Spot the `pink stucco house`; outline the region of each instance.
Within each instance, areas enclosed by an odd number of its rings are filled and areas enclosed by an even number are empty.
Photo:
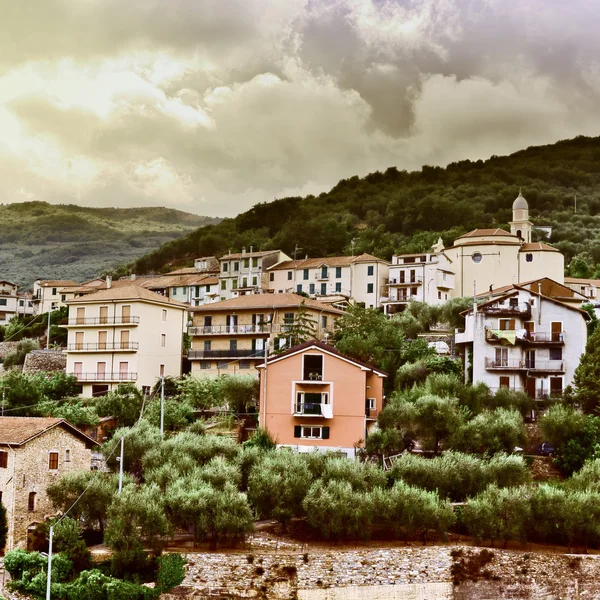
[[[266,364],[258,366],[260,377],[260,426],[268,429],[280,446],[291,447],[300,451],[311,451],[315,448],[342,452],[349,456],[354,456],[357,442],[365,439],[368,429],[375,424],[377,417],[383,406],[383,383],[386,373],[369,365],[343,355],[334,347],[318,341],[309,341],[291,348],[283,353],[269,357]]]

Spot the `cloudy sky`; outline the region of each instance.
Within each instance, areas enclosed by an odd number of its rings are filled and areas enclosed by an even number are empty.
[[[34,199],[91,206],[142,206],[163,205],[200,214],[231,216],[262,200],[328,190],[341,178],[394,166],[409,169],[466,158],[482,158],[581,134],[600,135],[600,2],[593,0],[186,0],[0,0],[0,203]]]

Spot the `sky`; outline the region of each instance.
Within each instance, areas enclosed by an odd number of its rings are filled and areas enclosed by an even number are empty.
[[[0,0],[0,203],[34,200],[90,206],[163,206],[211,216],[234,216],[256,203],[292,195],[318,194],[331,188],[339,179],[389,168],[416,170],[424,164],[444,165],[455,160],[484,158],[580,135],[600,135],[600,2],[594,0],[197,0]]]

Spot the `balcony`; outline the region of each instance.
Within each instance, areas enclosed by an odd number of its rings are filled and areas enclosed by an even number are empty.
[[[241,349],[237,350],[198,350],[190,349],[188,352],[188,358],[191,360],[210,359],[233,358],[250,358],[263,359],[265,354],[264,350]]]
[[[139,347],[139,342],[117,342],[115,343],[102,342],[98,343],[73,343],[67,345],[67,352],[120,352],[137,351]]]
[[[498,370],[513,371],[524,370],[532,372],[561,373],[565,372],[565,363],[561,360],[545,360],[511,359],[493,359],[485,357],[485,366],[486,370]]]
[[[294,414],[298,416],[302,416],[323,417],[322,409],[320,403],[306,402],[302,403],[298,401],[295,406],[295,410]]]
[[[502,359],[498,360],[485,357],[485,366],[486,370],[523,370],[527,369],[526,364],[525,366],[526,361],[521,359]]]
[[[258,324],[236,325],[221,325],[199,326],[188,327],[188,334],[192,336],[211,335],[249,334],[266,333],[278,333],[283,331],[285,326],[269,323],[256,323]]]
[[[494,316],[504,316],[508,317],[513,316],[523,318],[531,318],[531,306],[527,303],[517,303],[519,304],[499,305],[484,306],[480,309],[484,314]]]
[[[418,286],[422,285],[423,281],[422,282],[422,277],[415,277],[414,279],[406,278],[408,279],[396,278],[391,278],[388,280],[387,287],[400,287],[405,286],[409,287],[414,286]]]
[[[138,325],[141,319],[137,316],[117,316],[115,317],[79,317],[68,319],[67,327],[98,326],[123,325]]]
[[[319,270],[315,275],[315,279],[318,280],[329,280],[330,276],[328,271],[324,273]]]
[[[72,372],[68,374],[77,378],[77,382],[132,382],[137,380],[137,373],[125,372],[110,372],[88,373],[78,373]]]
[[[535,360],[533,361],[525,361],[526,368],[530,371],[535,372],[558,373],[564,373],[565,369],[565,365],[564,361],[560,360]]]
[[[524,343],[531,345],[564,345],[565,341],[565,331],[551,333],[545,332],[527,332],[523,339]]]
[[[365,411],[365,415],[368,421],[369,420],[377,420],[379,412],[377,409],[370,408],[366,408]]]

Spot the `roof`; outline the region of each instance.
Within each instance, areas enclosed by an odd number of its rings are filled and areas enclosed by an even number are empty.
[[[597,287],[600,287],[600,279],[595,279],[575,278],[565,277],[565,283],[585,285],[589,285]]]
[[[71,280],[40,280],[37,282],[40,287],[60,287],[58,286],[67,287],[77,287],[82,284],[75,282]]]
[[[293,293],[282,293],[280,294],[248,294],[237,297],[196,307],[188,308],[188,310],[195,312],[212,312],[224,310],[263,309],[274,309],[298,307],[303,304],[308,308],[313,308],[320,311],[325,311],[336,314],[345,314],[341,310],[333,308],[321,302]]]
[[[328,353],[362,368],[371,370],[384,377],[388,377],[388,373],[369,364],[355,359],[341,353],[338,349],[333,346],[317,340],[311,340],[294,346],[283,352],[275,355],[270,356],[267,360],[267,364],[278,361],[284,358],[311,348],[316,348]],[[264,365],[257,365],[257,368],[264,368]]]
[[[268,250],[266,251],[248,251],[244,253],[233,253],[227,254],[222,256],[219,260],[223,260],[243,258],[252,258],[261,257],[273,254],[277,254],[281,252],[280,250]]]
[[[382,262],[388,264],[388,262],[372,255],[364,253],[358,256],[340,256],[328,257],[308,258],[296,260],[291,260],[283,261],[272,266],[267,269],[269,271],[295,269],[316,268],[322,265],[330,267],[341,267],[364,262]]]
[[[0,445],[9,445],[20,446],[41,435],[59,425],[80,439],[90,448],[99,444],[64,419],[44,417],[0,417]]]
[[[520,239],[518,237],[507,231],[499,228],[493,229],[475,229],[455,239],[461,239],[465,238],[474,237],[505,236],[512,237],[516,239]]]
[[[14,287],[18,287],[16,286],[18,285],[8,280],[0,280],[0,283],[6,283]]]
[[[521,190],[519,190],[519,194],[515,200],[514,201],[512,206],[512,210],[524,209],[527,210],[528,208],[528,204],[526,200],[522,195]]]
[[[538,292],[541,290],[541,294],[550,298],[559,299],[565,301],[571,301],[584,302],[588,299],[578,292],[548,277],[543,277],[537,279],[518,283],[519,286],[528,290]],[[492,288],[491,295],[499,295],[513,289],[514,284],[509,284],[496,288]],[[478,294],[478,297],[485,297],[490,296],[490,291]]]
[[[547,244],[540,242],[533,243],[525,243],[521,245],[520,252],[544,251],[559,252],[559,250]]]
[[[195,272],[194,274],[180,275],[170,275],[162,276],[150,279],[142,283],[142,287],[150,289],[161,289],[169,287],[189,286],[199,284],[205,285],[218,283],[218,277],[210,276],[203,272]]]
[[[83,297],[68,301],[68,304],[78,304],[124,300],[137,300],[169,305],[175,308],[189,308],[186,304],[167,298],[161,295],[136,285],[130,285],[111,288],[95,292],[87,295]]]

